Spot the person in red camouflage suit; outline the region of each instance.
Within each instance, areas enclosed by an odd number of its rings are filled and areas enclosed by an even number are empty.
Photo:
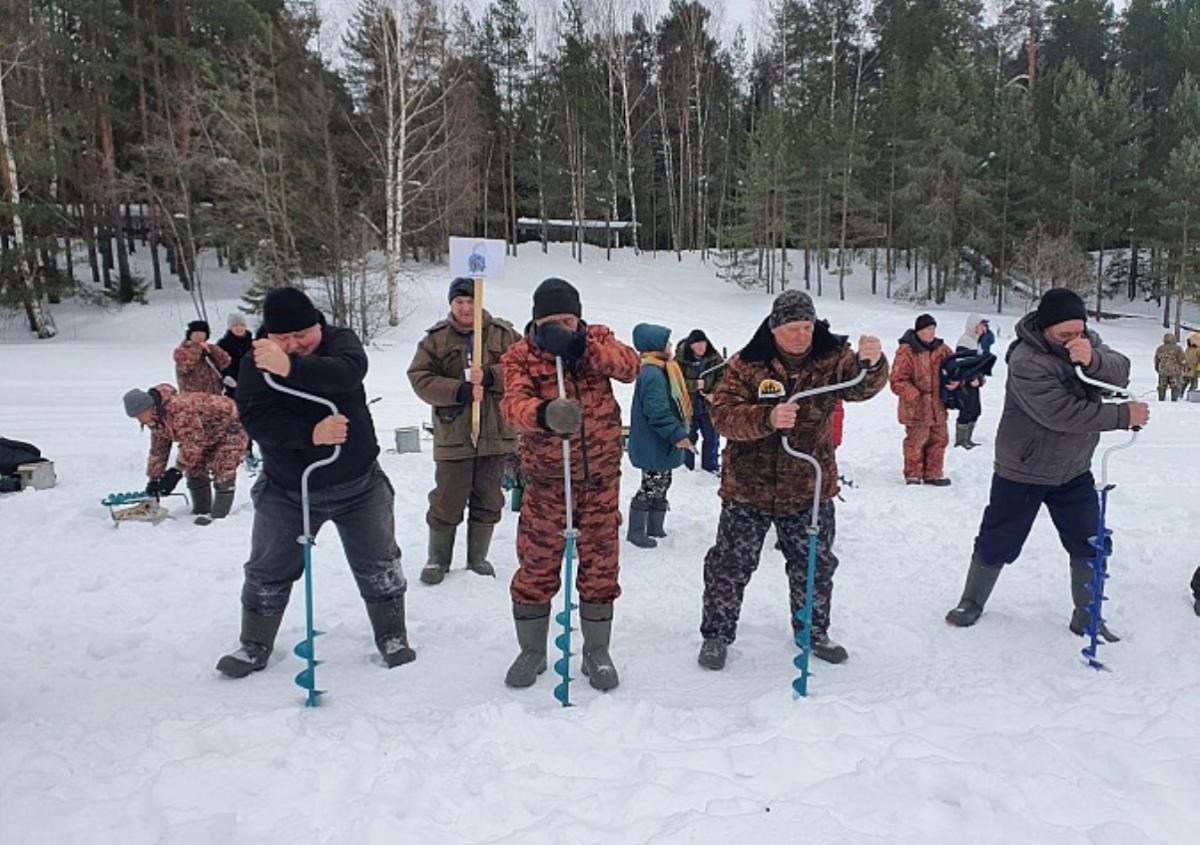
[[[520,433],[520,455],[526,483],[516,543],[519,568],[512,579],[511,592],[517,636],[521,651],[505,678],[510,687],[528,687],[545,669],[551,600],[560,588],[565,539],[563,437],[569,438],[574,516],[578,537],[580,624],[584,640],[582,670],[594,688],[605,690],[617,687],[619,677],[608,653],[614,600],[621,594],[618,579],[621,516],[619,496],[622,416],[610,380],[632,383],[641,371],[639,355],[617,339],[608,327],[583,323],[578,291],[564,280],[552,278],[543,282],[533,294],[533,320],[526,328],[524,338],[513,344],[503,356],[504,392],[500,411]],[[559,399],[555,355],[563,358],[566,399]]]
[[[208,322],[201,320],[189,323],[184,341],[173,352],[180,393],[194,392],[221,395],[225,393],[222,372],[231,365],[230,354],[216,344],[209,343],[210,332]]]
[[[903,448],[905,481],[910,485],[948,486],[951,482],[944,474],[944,457],[948,445],[947,410],[941,399],[941,365],[954,351],[936,336],[937,323],[930,314],[922,314],[917,319],[913,328],[901,336],[890,375],[890,388],[899,397],[897,415],[906,432]],[[950,391],[960,386],[956,381],[946,385]]]
[[[174,387],[164,383],[147,391],[131,390],[123,397],[127,414],[151,429],[152,441],[146,470],[149,481],[146,492],[158,495],[170,493],[181,478],[186,476],[193,503],[193,512],[217,519],[227,516],[233,504],[237,469],[247,449],[247,436],[240,423],[236,404],[228,397],[202,393],[177,393]],[[179,447],[175,468],[167,469],[173,443],[178,443]]]

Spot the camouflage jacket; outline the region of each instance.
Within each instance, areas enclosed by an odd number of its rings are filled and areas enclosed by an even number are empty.
[[[1157,348],[1155,355],[1155,370],[1161,376],[1169,378],[1177,378],[1185,375],[1188,369],[1185,353],[1178,343],[1173,333],[1166,333],[1164,337],[1164,343]]]
[[[619,341],[607,326],[587,326],[587,350],[574,367],[563,372],[566,396],[581,403],[583,411],[583,424],[580,431],[570,437],[572,479],[595,477],[604,480],[619,478],[622,457],[622,414],[611,385],[612,378],[624,383],[633,383],[639,375],[641,364],[637,351]],[[531,323],[524,338],[512,345],[503,357],[504,387],[501,411],[520,433],[520,452],[527,483],[541,479],[562,479],[563,473],[562,436],[545,429],[538,423],[541,406],[558,397],[555,359],[534,346]]]
[[[203,466],[216,450],[234,444],[240,444],[240,450],[245,451],[247,439],[238,417],[237,407],[233,400],[225,396],[200,393],[178,393],[171,385],[163,383],[155,387],[159,397],[155,421],[151,423],[152,439],[146,473],[151,480],[161,475],[167,468],[173,443],[179,444],[176,466],[186,475]]]
[[[1185,356],[1189,371],[1192,377],[1200,377],[1200,332],[1193,332],[1188,338]]]
[[[831,423],[838,398],[851,402],[864,401],[876,395],[887,384],[888,368],[886,357],[868,369],[866,378],[852,389],[799,400],[796,426],[786,433],[773,429],[768,419],[774,406],[799,391],[853,379],[863,368],[844,337],[830,333],[826,325],[818,321],[809,354],[791,371],[781,360],[766,319],[750,343],[730,360],[713,398],[711,415],[718,432],[729,440],[723,454],[720,494],[723,500],[739,502],[776,517],[799,515],[812,507],[815,477],[810,464],[786,453],[781,446],[784,433],[794,449],[813,455],[822,468],[820,500],[832,499],[840,491]]]
[[[929,349],[924,347],[917,338],[915,331],[909,330],[901,339],[891,370],[890,381],[891,390],[899,397],[897,412],[898,421],[905,426],[929,426],[944,423],[947,417],[947,410],[940,397],[941,379],[941,365],[954,351],[938,338]]]
[[[221,372],[230,366],[231,358],[227,352],[216,344],[198,344],[186,339],[174,352],[174,358],[179,389],[181,393],[197,392],[221,395],[224,391]]]
[[[500,360],[504,352],[520,338],[510,323],[495,319],[485,310],[483,314],[483,365],[485,374],[485,388],[480,417],[480,434],[477,448],[471,444],[472,404],[459,402],[459,391],[464,382],[473,340],[471,329],[461,329],[449,317],[426,330],[426,335],[419,343],[408,371],[409,380],[416,394],[433,408],[434,460],[458,460],[476,457],[502,455],[514,452],[517,446],[517,434],[500,413],[500,400],[504,393],[504,378]]]

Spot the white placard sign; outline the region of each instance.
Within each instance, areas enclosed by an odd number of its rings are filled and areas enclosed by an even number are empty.
[[[450,253],[450,270],[453,277],[462,276],[495,281],[504,278],[506,251],[505,240],[461,237],[451,237],[449,241]]]

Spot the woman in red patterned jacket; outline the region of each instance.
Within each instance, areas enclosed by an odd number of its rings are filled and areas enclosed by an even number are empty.
[[[583,323],[578,291],[565,280],[550,278],[539,286],[533,295],[533,320],[526,328],[524,338],[513,344],[503,356],[504,392],[500,411],[520,433],[520,455],[526,483],[517,537],[518,568],[510,587],[520,653],[505,677],[509,687],[528,687],[546,668],[546,653],[551,601],[560,588],[565,538],[563,439],[570,441],[574,524],[578,531],[579,568],[580,622],[584,640],[582,670],[594,688],[608,690],[618,685],[618,676],[608,652],[614,600],[621,594],[618,580],[620,511],[619,488],[622,454],[622,416],[610,380],[632,383],[640,372],[640,358],[633,349],[617,340],[610,328]],[[566,398],[559,398],[555,357],[563,358]]]
[[[947,422],[947,410],[941,399],[941,365],[953,352],[936,334],[936,321],[930,314],[922,314],[917,318],[914,328],[903,335],[891,369],[890,382],[892,391],[898,395],[898,420],[906,429],[904,444],[904,476],[907,484],[950,485],[950,480],[944,476],[944,457],[949,441]],[[954,390],[958,385],[953,382],[946,385],[949,390]]]

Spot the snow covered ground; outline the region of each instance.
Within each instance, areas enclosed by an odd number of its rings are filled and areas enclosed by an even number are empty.
[[[1200,822],[1200,623],[1192,614],[1186,585],[1200,557],[1195,528],[1200,517],[1200,404],[1157,405],[1137,448],[1114,457],[1110,521],[1116,540],[1108,617],[1127,639],[1102,651],[1112,673],[1085,669],[1066,623],[1070,607],[1066,559],[1044,514],[1018,563],[1003,575],[983,620],[971,630],[951,630],[941,619],[958,597],[987,488],[1004,372],[985,391],[981,449],[948,455],[949,489],[904,488],[893,394],[849,407],[840,469],[853,482],[839,508],[833,635],[852,651],[843,666],[816,665],[809,699],[794,700],[783,558],[768,545],[724,673],[697,667],[702,556],[714,537],[719,502],[711,476],[678,473],[666,539],[654,552],[624,546],[613,650],[622,684],[607,696],[574,683],[574,708],[562,710],[551,696],[552,674],[525,692],[505,688],[503,674],[516,651],[506,586],[514,568],[515,514],[505,514],[492,555],[500,577],[486,580],[457,568],[435,589],[416,582],[425,543],[424,508],[433,473],[430,453],[380,457],[397,489],[398,538],[406,557],[414,664],[387,672],[375,654],[364,611],[331,528],[316,548],[319,682],[330,693],[320,708],[306,709],[292,678],[301,665],[289,648],[303,633],[303,605],[297,592],[269,670],[237,683],[216,676],[214,660],[236,643],[240,579],[252,518],[243,478],[232,518],[201,530],[181,510],[164,524],[114,526],[98,501],[110,491],[140,488],[148,437],[121,413],[123,391],[174,378],[170,352],[192,315],[186,295],[172,284],[146,305],[107,315],[61,306],[55,341],[27,342],[12,320],[0,345],[0,434],[35,442],[57,463],[57,488],[0,497],[0,843],[729,843],[1081,843],[1127,845],[1195,842]],[[537,280],[561,274],[581,287],[585,319],[611,324],[624,339],[641,319],[668,324],[677,338],[698,325],[732,352],[748,339],[771,300],[719,282],[694,258],[589,255],[585,266],[527,245],[487,301],[493,312],[523,326]],[[404,376],[415,342],[445,308],[443,274],[431,272],[416,314],[372,349],[368,389],[381,444],[392,445],[391,429],[427,418]],[[817,307],[839,332],[882,336],[888,356],[920,307],[869,297],[858,278],[846,303],[826,294]],[[1099,326],[1106,340],[1132,357],[1137,391],[1153,390],[1152,353],[1163,332],[1150,317]],[[209,270],[212,322],[221,326],[246,281]],[[945,339],[957,339],[971,304],[936,311]],[[1006,346],[1015,315],[996,318]],[[636,472],[626,467],[626,502],[636,486]]]

